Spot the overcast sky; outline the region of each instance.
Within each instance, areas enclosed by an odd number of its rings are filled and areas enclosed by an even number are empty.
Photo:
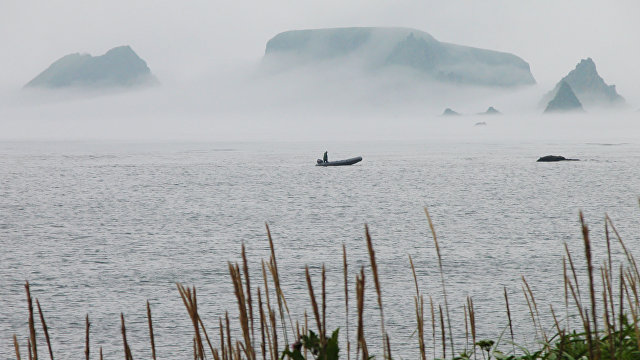
[[[148,0],[0,0],[0,31],[2,83],[24,84],[59,57],[71,52],[87,52],[97,56],[118,45],[130,44],[160,78],[180,80],[221,69],[225,65],[258,60],[263,54],[266,41],[279,32],[290,29],[349,26],[395,26],[412,27],[428,32],[441,41],[511,52],[530,62],[533,74],[540,83],[553,82],[572,68],[581,58],[592,56],[606,81],[619,84],[621,91],[637,84],[640,79],[640,6],[639,0],[443,0],[439,1],[425,0],[321,0],[220,1],[202,0],[180,1]]]

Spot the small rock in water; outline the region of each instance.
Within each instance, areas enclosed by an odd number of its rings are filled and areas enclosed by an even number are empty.
[[[483,113],[478,113],[481,115],[501,115],[502,113],[496,109],[492,106],[491,106]]]
[[[547,156],[540,157],[537,161],[538,162],[549,162],[568,161],[579,161],[579,159],[569,159],[562,156],[551,155],[547,155]]]
[[[446,108],[443,113],[442,116],[458,116],[461,115],[457,112],[449,108]]]
[[[473,125],[475,126],[486,126],[487,124],[487,123],[483,121],[484,122],[478,122]]]

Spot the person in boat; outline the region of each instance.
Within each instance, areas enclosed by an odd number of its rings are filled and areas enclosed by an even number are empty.
[[[325,151],[323,157],[323,162],[326,163],[328,162],[328,153],[329,152]]]

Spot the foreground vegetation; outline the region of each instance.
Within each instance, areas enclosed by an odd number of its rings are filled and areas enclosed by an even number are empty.
[[[640,359],[640,297],[640,274],[635,260],[609,218],[605,216],[605,233],[608,259],[595,269],[588,229],[580,213],[588,282],[586,296],[582,295],[574,260],[566,244],[563,270],[565,310],[578,316],[580,326],[574,329],[557,317],[554,308],[549,307],[554,323],[553,331],[545,331],[533,291],[523,276],[523,294],[528,305],[533,330],[542,340],[537,349],[526,349],[515,345],[508,294],[504,288],[505,309],[508,332],[492,340],[476,338],[476,316],[472,298],[468,297],[464,305],[466,338],[472,344],[462,352],[456,352],[452,331],[446,285],[438,241],[429,213],[425,209],[438,259],[444,304],[436,304],[429,298],[430,325],[433,344],[428,348],[425,338],[425,298],[420,289],[413,261],[409,255],[409,262],[415,283],[415,308],[416,348],[421,359],[494,359],[499,360],[572,359]],[[244,245],[242,249],[242,264],[229,263],[229,271],[238,307],[238,323],[233,327],[240,330],[241,337],[233,338],[228,314],[218,320],[216,335],[207,331],[203,319],[199,316],[196,288],[176,285],[193,326],[193,349],[184,350],[193,353],[194,359],[234,360],[239,359],[299,360],[316,359],[326,360],[349,359],[394,358],[390,336],[386,330],[380,281],[373,242],[365,225],[365,235],[370,264],[369,269],[361,268],[355,279],[355,290],[349,282],[347,252],[343,244],[343,258],[345,327],[330,332],[326,327],[326,279],[324,265],[321,272],[319,288],[314,286],[308,266],[306,270],[306,282],[309,296],[310,314],[305,313],[303,319],[293,320],[281,285],[279,269],[270,232],[267,225],[267,234],[270,246],[270,258],[261,264],[262,278],[257,286],[252,287]],[[366,326],[364,312],[366,280],[373,285],[380,319],[380,346],[370,350],[364,331]],[[29,317],[29,335],[22,347],[17,336],[13,336],[16,358],[39,359],[35,312],[28,281],[25,285]],[[35,299],[40,326],[50,359],[54,357],[47,326],[39,301]],[[615,267],[612,261],[611,242],[618,242],[626,256],[626,262]],[[126,336],[125,318],[121,313],[121,333],[124,360],[134,359]],[[156,359],[151,309],[147,301],[147,315],[152,359]],[[85,358],[90,358],[90,321],[86,315]],[[350,334],[349,312],[355,310],[357,315],[356,335]],[[347,332],[342,344],[339,335],[340,331]],[[352,296],[355,300],[355,309],[350,302]],[[104,358],[100,347],[99,358]]]

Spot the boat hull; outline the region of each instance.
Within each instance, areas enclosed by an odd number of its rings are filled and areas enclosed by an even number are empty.
[[[355,164],[361,161],[362,161],[362,157],[356,157],[352,158],[335,161],[323,162],[319,159],[316,165],[317,166],[325,167],[330,166],[342,166]]]

